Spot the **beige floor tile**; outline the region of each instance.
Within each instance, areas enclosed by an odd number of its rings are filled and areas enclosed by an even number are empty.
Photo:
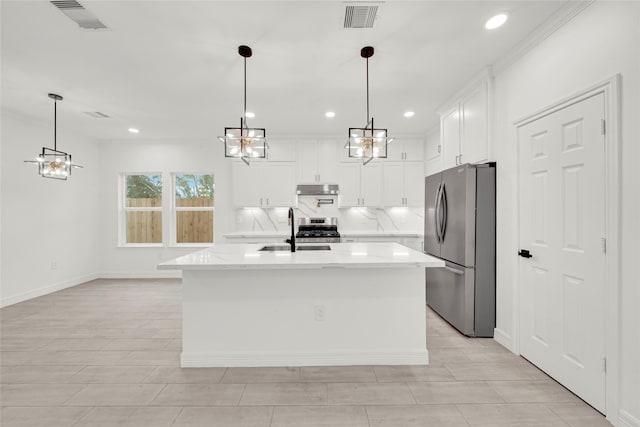
[[[255,405],[327,405],[327,384],[305,383],[265,383],[263,384],[247,384],[246,388],[239,404],[248,406]]]
[[[418,404],[446,404],[469,403],[502,403],[503,401],[497,393],[484,382],[424,382],[420,383],[407,383]]]
[[[269,427],[273,411],[273,407],[184,407],[172,426],[173,427]]]
[[[50,383],[66,383],[73,375],[81,370],[84,366],[74,365],[51,365],[39,366],[36,365],[32,366],[3,366],[0,370],[0,380],[2,383],[27,384]]]
[[[85,350],[101,350],[112,340],[107,338],[56,338],[42,348],[46,351],[62,351]]]
[[[155,366],[88,366],[83,369],[68,379],[68,383],[80,383],[127,384],[136,384],[143,383],[151,374],[155,370]]]
[[[473,340],[471,340],[460,334],[456,335],[442,336],[430,336],[427,341],[427,348],[430,349],[448,348],[461,349],[471,349],[476,348],[481,345]]]
[[[547,379],[546,375],[533,366],[525,363],[491,362],[487,362],[481,363],[476,362],[472,363],[445,363],[445,365],[457,381],[502,380],[520,380]]]
[[[253,367],[243,368],[233,367],[227,369],[220,383],[233,383],[237,384],[258,383],[270,383],[293,382],[297,382],[299,378],[299,368],[295,367]]]
[[[564,421],[572,427],[611,427],[611,424],[606,420],[605,416],[600,413],[591,407],[581,402],[582,403],[561,403],[547,404],[546,406],[550,409]]]
[[[219,383],[225,372],[226,368],[184,368],[168,366],[157,366],[149,377],[144,380],[145,383],[175,383],[173,384],[188,383],[195,384],[199,383],[210,384]]]
[[[428,365],[424,366],[418,365],[400,365],[394,366],[390,365],[388,366],[375,366],[374,369],[378,382],[411,382],[434,381],[454,381],[454,377],[446,367],[441,365]]]
[[[543,404],[486,404],[482,405],[474,404],[456,405],[471,426],[499,426],[503,425],[514,426],[568,426],[560,418]]]
[[[328,401],[330,405],[372,405],[415,404],[415,401],[406,383],[327,383],[328,391]]]
[[[21,336],[12,336],[8,337],[0,333],[1,338],[0,343],[0,351],[26,351],[28,352],[37,350],[42,348],[52,341],[52,339],[33,338]]]
[[[457,426],[469,426],[465,419],[455,405],[415,405],[411,406],[366,406],[369,422],[371,427],[395,427],[399,426],[408,427],[422,427],[427,426],[431,427],[448,426],[452,427]]]
[[[180,411],[181,407],[149,408],[151,407],[94,407],[76,424],[72,427],[170,427]]]
[[[127,365],[131,365],[176,366],[174,367],[180,366],[180,358],[181,352],[172,350],[136,350],[128,352],[125,357],[118,361],[119,364]]]
[[[376,377],[372,366],[321,366],[317,367],[304,367],[300,368],[300,382],[376,382]]]
[[[369,427],[367,416],[364,407],[360,406],[345,406],[341,407],[323,406],[286,406],[282,407],[275,407],[271,427]]]
[[[150,404],[154,398],[162,389],[164,385],[146,384],[89,384],[65,403],[70,406],[141,406]]]
[[[60,365],[113,365],[118,363],[126,357],[129,352],[125,351],[112,351],[90,350],[88,351],[78,350],[72,351],[39,351],[29,356],[25,364],[38,365],[45,365],[48,363]]]
[[[544,381],[494,381],[488,382],[489,386],[494,390],[508,403],[539,403],[546,402],[550,403],[571,402],[578,402],[579,400],[576,396],[559,384],[552,380]]]
[[[153,400],[153,405],[160,406],[232,406],[237,405],[245,388],[245,385],[239,384],[167,384],[160,394]]]
[[[89,412],[90,408],[82,407],[65,407],[56,406],[52,407],[3,407],[0,413],[0,425],[3,427],[68,427],[74,425],[82,417]]]
[[[429,355],[429,366],[441,365],[453,363],[468,363],[472,362],[469,356],[462,351],[458,349],[446,348],[432,348],[427,344]]]
[[[66,384],[0,384],[1,406],[54,406],[61,405],[83,389],[84,385]]]
[[[122,339],[116,339],[112,340],[101,349],[106,350],[164,350],[172,340],[170,338],[160,339],[130,339],[124,338]]]
[[[169,338],[171,342],[167,345],[166,350],[171,350],[182,351],[182,339],[180,338]]]

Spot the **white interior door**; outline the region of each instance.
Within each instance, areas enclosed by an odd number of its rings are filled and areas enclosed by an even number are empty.
[[[531,258],[520,257],[520,346],[521,354],[597,409],[604,412],[605,408],[605,295],[604,291],[605,277],[605,151],[602,121],[604,117],[604,95],[600,93],[542,117],[518,128],[519,158],[520,228],[520,249],[530,250]]]

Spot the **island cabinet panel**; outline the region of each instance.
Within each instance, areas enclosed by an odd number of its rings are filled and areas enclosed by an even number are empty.
[[[235,207],[287,207],[295,204],[295,188],[296,184],[295,173],[295,162],[269,162],[259,161],[253,162],[248,166],[242,162],[236,161],[232,166],[233,203]]]
[[[426,342],[424,268],[382,269],[349,269],[329,266],[314,270],[274,269],[254,271],[222,270],[213,272],[184,270],[183,275],[183,346],[180,364],[184,367],[268,366],[392,365],[428,364],[428,356]]]

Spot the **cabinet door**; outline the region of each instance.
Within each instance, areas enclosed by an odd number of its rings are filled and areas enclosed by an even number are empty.
[[[425,145],[425,140],[405,140],[403,144],[405,156],[404,154],[404,161],[424,161]]]
[[[403,162],[388,162],[383,163],[383,206],[404,206],[404,166]]]
[[[338,181],[340,192],[340,207],[350,207],[359,205],[360,193],[360,171],[361,165],[358,163],[340,163],[338,166],[338,175],[339,177]]]
[[[317,181],[318,167],[317,147],[316,143],[300,143],[298,147],[298,183],[313,183]]]
[[[360,195],[364,206],[377,207],[382,205],[382,162],[374,160],[367,165],[361,167]]]
[[[260,195],[262,191],[262,163],[253,163],[249,166],[240,161],[234,161],[232,164],[232,173],[233,203],[235,207],[260,207]]]
[[[329,141],[319,141],[317,145],[317,166],[318,164],[317,172],[319,176],[319,181],[325,183],[334,183],[338,181],[338,161],[335,141],[331,140]]]
[[[387,157],[384,161],[402,161],[404,158],[404,144],[402,139],[396,139],[387,145]]]
[[[421,162],[404,162],[404,187],[405,205],[413,207],[424,207],[424,187],[425,183],[424,164]]]
[[[440,157],[440,153],[441,149],[440,144],[440,133],[438,128],[438,130],[429,134],[426,139],[425,146],[425,160],[429,161]]]
[[[460,118],[458,105],[457,105],[441,117],[441,125],[442,165],[443,169],[447,169],[456,166],[456,161],[457,157],[460,153]]]
[[[477,89],[464,98],[461,103],[461,136],[460,151],[462,155],[461,163],[478,163],[488,160],[488,113],[487,83],[480,85]]]
[[[262,176],[263,187],[265,190],[262,196],[264,207],[286,207],[295,205],[295,189],[296,185],[295,174],[295,162],[274,162],[272,163],[266,163],[262,165],[264,172]]]
[[[288,161],[295,162],[296,158],[296,142],[291,140],[285,140],[271,139],[267,138],[267,142],[269,147],[267,151],[267,159],[271,161]]]

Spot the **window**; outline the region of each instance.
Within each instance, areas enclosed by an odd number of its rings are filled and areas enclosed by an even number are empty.
[[[123,178],[124,184],[124,237],[123,241],[127,244],[161,244],[163,240],[162,231],[162,174],[125,174]]]
[[[174,191],[173,215],[174,244],[199,244],[214,243],[214,177],[210,174],[187,174],[177,173],[173,175]]]

